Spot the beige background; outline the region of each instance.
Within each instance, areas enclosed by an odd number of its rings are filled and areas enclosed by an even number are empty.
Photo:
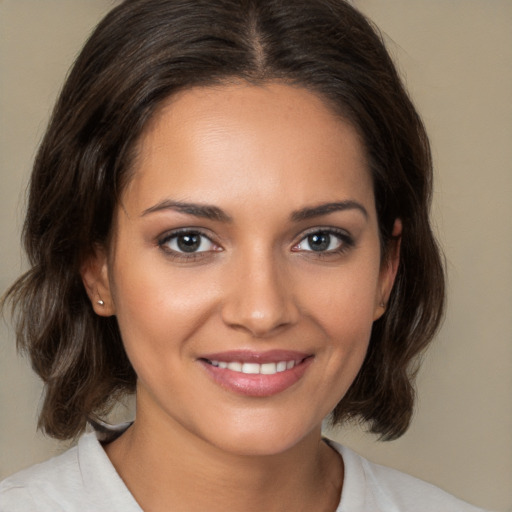
[[[446,323],[425,359],[418,383],[418,407],[412,428],[400,441],[382,444],[355,428],[332,434],[373,460],[394,466],[434,483],[471,502],[497,511],[512,511],[512,6],[511,0],[355,0],[355,4],[365,11],[382,29],[431,134],[437,176],[434,216],[447,259],[449,276],[449,302]],[[4,290],[22,270],[19,234],[24,208],[24,193],[35,148],[42,135],[47,117],[67,70],[89,31],[114,2],[110,0],[0,0],[0,290]],[[13,334],[4,324],[0,328],[0,477],[56,453],[62,447],[35,433],[36,411],[42,389],[24,361],[15,357]]]

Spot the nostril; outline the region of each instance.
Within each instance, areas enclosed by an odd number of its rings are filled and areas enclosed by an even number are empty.
[[[273,335],[285,329],[289,326],[295,323],[295,319],[285,311],[272,310],[272,312],[254,311],[249,314],[245,314],[241,308],[238,311],[224,312],[223,316],[224,322],[232,328],[246,331],[255,337],[265,337],[269,335]]]

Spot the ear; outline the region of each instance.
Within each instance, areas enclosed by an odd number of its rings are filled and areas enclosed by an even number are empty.
[[[80,271],[83,283],[94,310],[100,316],[108,317],[115,314],[115,307],[112,297],[109,276],[109,269],[108,256],[106,250],[102,247],[97,247],[92,255],[89,256],[82,264]]]
[[[389,243],[385,260],[382,262],[379,279],[379,285],[376,297],[376,301],[374,317],[374,321],[381,317],[386,310],[387,305],[396,276],[400,260],[400,250],[402,230],[402,223],[400,219],[396,219],[394,223],[392,234],[392,239]]]

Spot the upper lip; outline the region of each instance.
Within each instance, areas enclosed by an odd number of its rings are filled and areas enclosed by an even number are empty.
[[[222,352],[201,355],[198,359],[213,361],[251,363],[257,363],[261,364],[268,363],[277,363],[283,361],[294,361],[299,362],[311,356],[312,354],[297,351],[283,350],[256,351],[248,350],[234,350]]]

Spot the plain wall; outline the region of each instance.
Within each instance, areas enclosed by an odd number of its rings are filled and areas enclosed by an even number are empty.
[[[508,0],[358,0],[353,2],[371,17],[382,30],[390,50],[397,61],[431,137],[436,173],[433,215],[446,256],[449,282],[448,310],[444,326],[426,356],[418,380],[418,403],[414,421],[408,433],[396,442],[380,443],[357,427],[345,429],[330,434],[375,461],[401,469],[429,481],[470,502],[499,511],[512,510],[512,62],[512,3]],[[115,2],[108,0],[0,0],[0,291],[4,291],[23,269],[19,237],[24,208],[24,193],[33,156],[65,74],[90,30]],[[63,446],[36,433],[36,412],[42,389],[26,362],[15,355],[13,332],[3,324],[0,328],[0,478],[62,450]]]

